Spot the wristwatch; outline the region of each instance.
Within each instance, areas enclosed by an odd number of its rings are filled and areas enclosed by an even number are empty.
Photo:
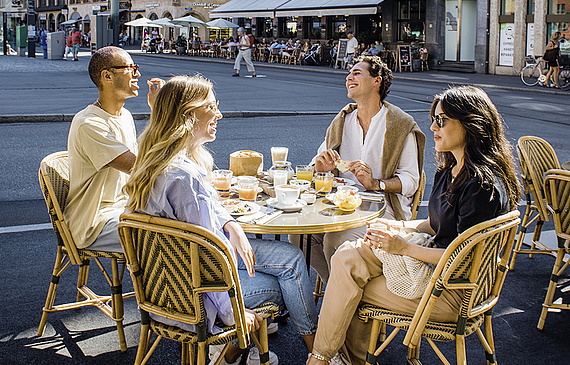
[[[384,182],[380,179],[378,179],[379,187],[379,191],[385,191],[386,186]]]

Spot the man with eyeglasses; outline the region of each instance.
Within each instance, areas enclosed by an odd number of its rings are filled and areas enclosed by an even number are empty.
[[[337,171],[339,177],[352,180],[365,189],[384,193],[387,204],[384,217],[389,219],[404,220],[411,219],[412,198],[418,187],[423,165],[425,137],[412,117],[396,106],[385,101],[392,81],[392,73],[378,56],[363,55],[358,58],[346,78],[347,96],[356,102],[346,105],[333,120],[327,130],[325,140],[318,149],[317,154],[311,162],[316,172]],[[347,240],[354,241],[365,236],[366,226],[343,231],[312,236],[312,265],[326,282],[328,278],[331,257],[339,246]],[[350,162],[348,171],[338,172],[336,162],[342,159]],[[293,235],[291,238],[294,242],[298,239]]]
[[[98,89],[98,99],[76,114],[71,124],[68,137],[69,169],[70,188],[64,215],[78,248],[118,252],[122,251],[117,231],[118,219],[127,202],[127,196],[121,191],[136,160],[137,148],[135,126],[131,113],[123,107],[126,99],[137,96],[138,90],[139,67],[133,61],[129,54],[121,48],[111,46],[100,49],[93,54],[89,64],[89,76]],[[150,79],[149,84],[148,103],[151,108],[156,94],[165,81],[158,79]]]

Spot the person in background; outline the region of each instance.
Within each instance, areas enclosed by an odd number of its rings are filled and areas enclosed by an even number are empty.
[[[210,177],[214,161],[204,145],[215,140],[221,117],[211,81],[199,76],[175,76],[167,81],[158,93],[148,125],[139,140],[139,155],[125,189],[130,198],[126,210],[182,221],[203,227],[213,232],[229,249],[237,265],[244,303],[247,308],[254,308],[269,301],[276,303],[282,311],[288,310],[294,330],[302,336],[311,351],[317,319],[317,312],[303,254],[299,248],[284,242],[276,241],[269,242],[258,239],[248,239],[241,227],[219,202],[217,193],[212,184]],[[205,293],[204,299],[208,320],[207,326],[210,333],[214,333],[216,316],[227,325],[233,324],[233,314],[228,293]],[[238,364],[243,350],[231,345],[221,364]],[[261,318],[249,309],[246,316],[249,331],[258,330]],[[155,320],[190,330],[189,324],[155,317]],[[247,364],[259,363],[259,353],[251,350]],[[277,357],[270,352],[270,364],[277,364]],[[250,362],[253,353],[257,356],[257,362]]]
[[[66,40],[66,45],[64,57],[64,60],[67,60],[68,54],[74,55],[73,54],[73,48],[72,37],[72,33],[70,32],[67,37]],[[46,45],[47,47],[47,44]]]
[[[235,77],[239,77],[240,75],[241,60],[243,59],[247,66],[248,71],[252,73],[252,77],[256,77],[255,68],[251,60],[251,54],[253,46],[250,37],[246,34],[243,27],[238,27],[237,31],[239,39],[238,45],[238,51],[239,51],[234,64],[235,73],[231,76]]]
[[[80,31],[75,28],[73,28],[72,33],[72,37],[73,55],[73,59],[74,61],[78,61],[78,57],[79,49],[81,45],[82,35]]]
[[[376,56],[379,52],[379,51],[375,46],[375,44],[371,44],[369,47],[369,54],[373,56]]]
[[[550,80],[552,76],[553,87],[559,89],[560,87],[558,84],[559,67],[560,51],[560,44],[561,32],[555,32],[551,37],[545,49],[546,52],[550,52],[552,56],[548,61],[550,68],[546,76],[546,80],[543,84],[544,87],[550,87]]]
[[[371,249],[379,247],[389,253],[409,256],[436,265],[451,242],[464,231],[479,223],[499,216],[517,208],[521,191],[515,170],[515,162],[511,145],[505,136],[502,120],[495,106],[483,90],[470,86],[449,88],[434,98],[430,113],[432,123],[430,128],[434,135],[437,167],[428,207],[429,214],[428,219],[405,222],[405,226],[414,228],[433,236],[436,247],[432,248],[418,246],[387,230],[368,228],[365,239],[343,243],[333,257],[331,274],[322,304],[313,352],[309,356],[307,365],[335,364],[364,364],[369,341],[371,322],[362,322],[357,315],[357,306],[362,301],[387,309],[413,315],[421,299],[406,299],[391,292],[387,287],[382,265]],[[439,322],[456,322],[458,310],[463,299],[460,290],[443,291],[433,309],[430,319]],[[388,226],[402,226],[402,222],[379,219]],[[337,354],[344,343],[347,353]]]
[[[347,37],[349,40],[347,43],[347,52],[345,57],[344,58],[344,64],[347,69],[352,66],[351,65],[352,61],[356,54],[358,54],[358,40],[355,38],[354,33],[352,30],[350,30],[346,32]]]

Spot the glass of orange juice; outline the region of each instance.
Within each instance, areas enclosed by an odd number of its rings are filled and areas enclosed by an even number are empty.
[[[238,187],[239,199],[244,200],[254,201],[256,198],[258,186],[258,181],[256,177],[250,176],[238,176]]]
[[[323,188],[322,192],[328,193],[332,191],[334,175],[330,172],[316,172],[315,175],[315,188],[318,192],[321,188]]]
[[[213,183],[214,187],[219,193],[221,198],[228,198],[230,194],[230,190],[231,182],[233,176],[233,172],[230,170],[214,170],[212,174],[213,174]]]
[[[296,168],[296,173],[297,179],[308,180],[306,181],[312,182],[313,176],[313,170],[311,166],[305,165],[297,165]]]

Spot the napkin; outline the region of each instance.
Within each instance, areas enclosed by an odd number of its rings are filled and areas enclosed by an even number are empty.
[[[241,216],[236,219],[239,222],[244,223],[251,224],[252,222],[256,224],[264,224],[270,221],[278,216],[284,212],[280,210],[276,210],[268,214],[262,212],[258,212],[254,214]]]

